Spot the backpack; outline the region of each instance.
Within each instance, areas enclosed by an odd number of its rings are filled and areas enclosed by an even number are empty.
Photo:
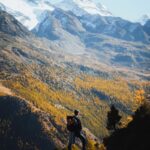
[[[67,129],[72,132],[76,130],[78,126],[78,122],[76,118],[73,116],[67,116]]]

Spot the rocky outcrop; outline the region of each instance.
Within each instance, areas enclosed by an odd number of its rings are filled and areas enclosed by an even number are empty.
[[[0,11],[0,31],[5,32],[3,33],[9,34],[13,36],[18,36],[23,37],[30,36],[31,34],[28,30],[27,28],[26,28],[13,17],[4,11]]]

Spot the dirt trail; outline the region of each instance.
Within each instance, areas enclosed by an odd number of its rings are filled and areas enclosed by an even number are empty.
[[[13,95],[13,94],[10,89],[9,89],[5,87],[0,83],[0,93],[1,93],[9,95]]]

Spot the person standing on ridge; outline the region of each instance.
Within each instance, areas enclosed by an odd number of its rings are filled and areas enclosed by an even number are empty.
[[[82,134],[81,132],[82,130],[82,125],[80,119],[78,118],[79,112],[78,110],[74,110],[74,116],[67,116],[67,128],[69,132],[69,137],[68,150],[71,150],[72,149],[72,145],[75,144],[75,139],[76,137],[80,139],[82,143],[82,150],[86,150],[86,142],[85,138]]]

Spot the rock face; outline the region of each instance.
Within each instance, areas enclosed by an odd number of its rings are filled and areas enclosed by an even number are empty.
[[[23,37],[30,36],[31,34],[28,30],[27,28],[26,28],[13,17],[7,13],[3,11],[0,11],[0,31],[5,32],[3,33],[9,34],[13,36],[18,36]]]
[[[85,32],[85,30],[80,22],[77,17],[60,9],[56,9],[56,10],[52,12],[46,11],[43,14],[43,16],[45,16],[37,26],[33,29],[33,33],[41,37],[45,37],[51,40],[60,40],[66,32],[67,35],[68,33],[72,35],[73,36],[78,35],[82,32]],[[67,39],[68,41],[70,40],[68,39]]]
[[[103,34],[114,37],[116,38],[125,40],[130,41],[139,41],[146,42],[146,43],[150,42],[147,35],[146,34],[143,29],[142,25],[141,25],[138,23],[133,23],[118,17],[114,17],[96,16],[92,17],[91,15],[84,15],[79,18],[86,30],[93,33],[93,32],[97,34]]]

